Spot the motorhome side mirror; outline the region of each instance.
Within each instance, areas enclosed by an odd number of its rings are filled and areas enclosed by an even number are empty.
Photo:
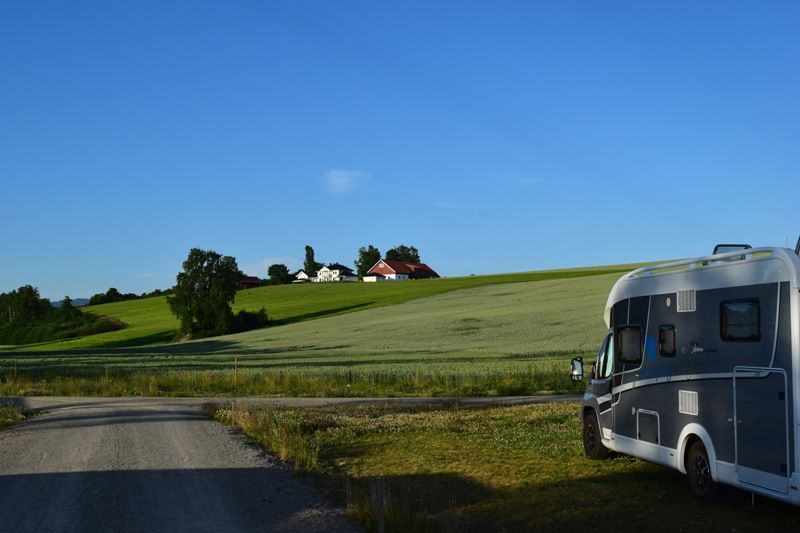
[[[571,371],[570,376],[573,381],[583,381],[583,357],[577,357],[572,359],[571,364]]]

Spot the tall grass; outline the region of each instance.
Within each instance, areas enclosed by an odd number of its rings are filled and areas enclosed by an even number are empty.
[[[51,372],[8,372],[0,376],[0,395],[113,396],[183,396],[188,397],[235,396],[381,397],[406,396],[500,396],[580,392],[581,386],[571,381],[567,375],[567,365],[565,361],[549,364],[520,365],[511,369],[487,371],[417,370],[376,369],[358,370],[239,370],[235,369],[215,370],[121,371],[106,369],[74,375]]]

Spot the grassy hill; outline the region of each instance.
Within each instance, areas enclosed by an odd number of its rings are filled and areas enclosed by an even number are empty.
[[[517,394],[574,388],[566,378],[565,361],[574,354],[593,355],[604,331],[602,313],[607,293],[619,275],[599,273],[595,274],[478,286],[371,309],[372,300],[361,310],[244,333],[191,342],[154,346],[71,351],[0,353],[0,375],[6,375],[5,393],[103,394],[246,395],[266,394],[359,396],[393,394]],[[17,387],[9,384],[12,364],[16,375],[26,376]],[[368,285],[330,286],[332,291],[357,290]],[[283,288],[310,291],[316,286]]]
[[[265,306],[275,326],[401,303],[417,299],[460,290],[490,285],[583,277],[628,271],[635,265],[613,265],[602,267],[449,278],[409,282],[381,283],[308,284],[262,287],[238,292],[234,304],[234,311],[241,309],[256,310]],[[129,326],[118,331],[76,339],[16,347],[6,347],[5,350],[24,351],[37,351],[107,349],[168,343],[175,337],[178,321],[170,312],[164,297],[150,298],[86,307],[87,311],[116,318]]]

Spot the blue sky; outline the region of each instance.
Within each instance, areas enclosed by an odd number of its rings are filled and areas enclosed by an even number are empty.
[[[268,262],[300,266],[305,244],[314,246],[318,261],[352,263],[360,246],[374,244],[383,251],[402,242],[419,247],[423,260],[446,276],[655,260],[704,254],[722,240],[793,246],[800,229],[796,188],[800,181],[800,5],[795,2],[261,2],[242,0],[235,2],[2,2],[0,11],[0,292],[30,283],[52,298],[87,296],[111,287],[136,292],[169,287],[191,247],[210,248],[235,257],[245,272],[264,277]]]

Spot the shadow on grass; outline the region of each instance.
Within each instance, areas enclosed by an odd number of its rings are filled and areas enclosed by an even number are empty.
[[[163,331],[148,335],[116,341],[109,341],[99,348],[74,348],[59,350],[43,350],[34,352],[9,350],[0,352],[0,359],[16,359],[51,357],[77,355],[118,355],[130,354],[153,355],[180,355],[184,354],[203,355],[226,354],[262,354],[279,353],[287,350],[282,348],[272,349],[241,349],[242,343],[226,336],[205,340],[150,346],[151,344],[168,343],[175,335],[175,331]],[[374,304],[376,302],[364,302],[359,304],[328,309],[284,319],[271,321],[267,328],[327,316],[351,312]],[[318,349],[331,349],[331,347],[315,348]],[[340,348],[345,346],[332,347]]]
[[[524,486],[502,487],[502,480],[498,480],[499,487],[493,488],[462,475],[447,473],[383,477],[387,531],[593,531],[636,530],[669,531],[693,530],[796,531],[798,508],[772,499],[758,497],[752,507],[748,494],[738,491],[724,502],[704,502],[690,495],[685,476],[673,470],[646,465],[646,471],[593,475],[578,477],[573,474],[560,481],[538,483],[534,480]],[[374,479],[350,479],[345,482],[348,503],[365,524],[374,526],[376,505]]]
[[[368,302],[364,302],[352,305],[322,310],[303,314],[283,319],[274,320],[270,322],[270,326],[277,326],[300,322],[311,319],[334,315],[347,313],[375,305],[377,302],[372,301]]]

